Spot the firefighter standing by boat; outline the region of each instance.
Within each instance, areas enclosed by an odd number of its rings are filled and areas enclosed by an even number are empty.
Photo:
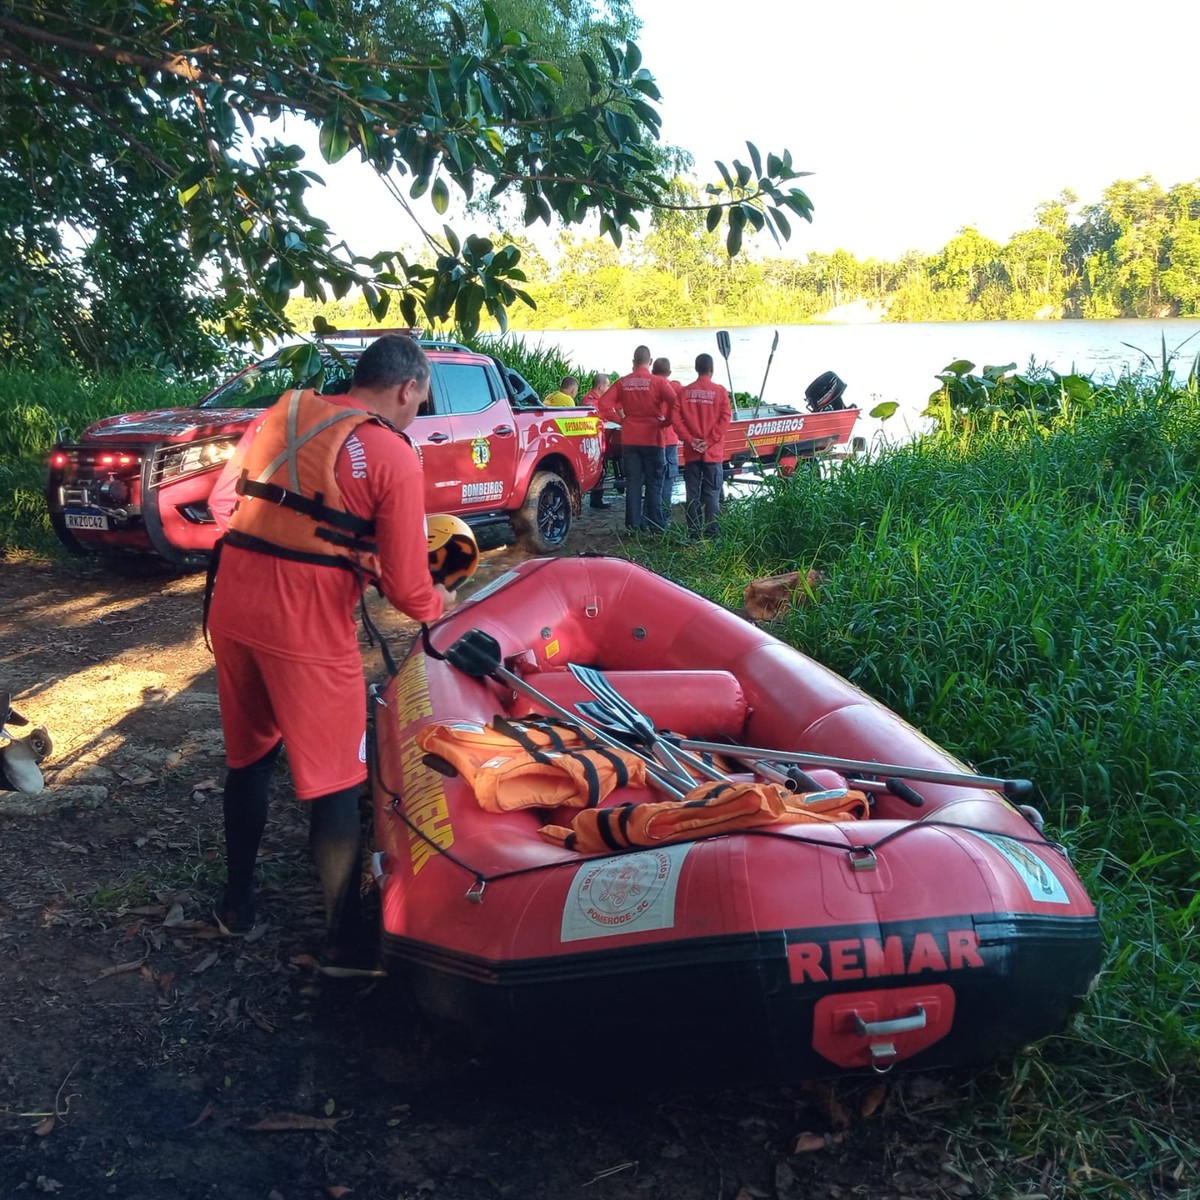
[[[270,777],[281,747],[285,745],[296,796],[310,807],[310,845],[322,883],[326,916],[325,967],[330,974],[354,971],[374,957],[364,932],[359,891],[362,837],[358,812],[358,791],[366,776],[365,686],[353,612],[367,583],[375,581],[393,606],[419,622],[436,620],[453,602],[453,595],[429,576],[421,461],[403,433],[430,392],[430,366],[419,346],[409,337],[378,338],[358,359],[350,392],[331,401],[311,391],[287,393],[239,448],[245,461],[231,460],[215,494],[214,517],[226,520],[220,496],[236,489],[238,496],[222,546],[208,619],[215,656],[228,771],[223,795],[228,881],[216,916],[228,933],[245,934],[256,924],[254,869],[267,812]]]

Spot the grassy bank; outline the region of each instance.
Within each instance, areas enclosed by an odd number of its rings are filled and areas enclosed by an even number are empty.
[[[1034,778],[1043,810],[1099,906],[1108,951],[1096,993],[1069,1031],[972,1080],[973,1101],[952,1126],[955,1143],[976,1177],[982,1163],[999,1195],[1044,1192],[1043,1170],[1071,1182],[1071,1196],[1175,1194],[1196,1186],[1200,1146],[1200,1101],[1194,1087],[1200,1060],[1200,965],[1193,950],[1200,910],[1200,808],[1195,797],[1200,762],[1200,397],[1147,380],[1123,382],[1100,412],[1050,429],[949,436],[896,450],[874,463],[849,463],[831,478],[806,471],[724,511],[720,541],[692,546],[674,538],[650,552],[649,565],[722,603],[738,606],[747,579],[796,567],[817,567],[829,575],[816,600],[787,618],[781,635],[845,675],[984,772]]]

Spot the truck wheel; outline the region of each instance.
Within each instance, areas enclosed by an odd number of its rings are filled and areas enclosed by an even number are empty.
[[[522,546],[531,551],[542,553],[558,549],[566,539],[572,521],[572,503],[568,486],[560,476],[550,471],[538,471],[532,478],[524,503],[514,519],[515,530]]]

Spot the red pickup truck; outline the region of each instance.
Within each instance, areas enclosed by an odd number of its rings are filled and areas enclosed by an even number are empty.
[[[235,375],[192,407],[110,417],[91,425],[78,441],[56,443],[49,459],[46,493],[51,522],[61,541],[75,553],[99,555],[116,563],[158,559],[179,567],[204,566],[219,532],[206,503],[219,473],[249,423],[296,381],[277,353]],[[564,543],[583,496],[598,482],[603,469],[602,430],[591,409],[546,408],[526,381],[495,359],[449,342],[421,341],[432,366],[431,396],[407,431],[423,460],[427,511],[457,514],[471,524],[482,549],[518,541],[540,553]],[[359,338],[359,342],[329,341],[320,347],[324,394],[335,394],[348,386],[348,375],[367,338],[390,330],[339,333],[339,339]]]

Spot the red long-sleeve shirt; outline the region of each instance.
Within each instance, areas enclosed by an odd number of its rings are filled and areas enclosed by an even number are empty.
[[[358,654],[354,609],[363,588],[353,571],[298,562],[231,546],[224,546],[209,615],[209,627],[239,641],[288,658],[319,662],[334,662]],[[348,436],[336,459],[335,473],[344,506],[353,514],[374,519],[383,593],[394,607],[417,621],[431,621],[442,615],[443,605],[429,574],[425,522],[424,489],[420,460],[410,444],[382,425],[362,424]],[[236,481],[240,461],[235,454],[213,493],[227,492],[230,475]],[[369,410],[346,395],[337,399],[341,405]],[[216,516],[223,528],[227,523],[227,513]]]
[[[674,414],[683,391],[683,385],[673,379],[668,378],[667,381],[672,391],[673,396],[668,423],[663,429],[662,444],[667,447],[679,445],[680,440],[674,427]]]
[[[722,462],[725,458],[725,435],[732,417],[730,400],[727,390],[708,376],[701,376],[683,389],[674,411],[674,427],[680,439],[682,462]],[[705,450],[699,451],[692,445],[697,439],[708,443]]]
[[[622,446],[661,446],[665,444],[663,431],[670,420],[675,396],[669,381],[662,377],[652,375],[648,367],[638,367],[631,373],[612,384],[600,399],[597,407],[599,412],[615,411],[622,428]]]

